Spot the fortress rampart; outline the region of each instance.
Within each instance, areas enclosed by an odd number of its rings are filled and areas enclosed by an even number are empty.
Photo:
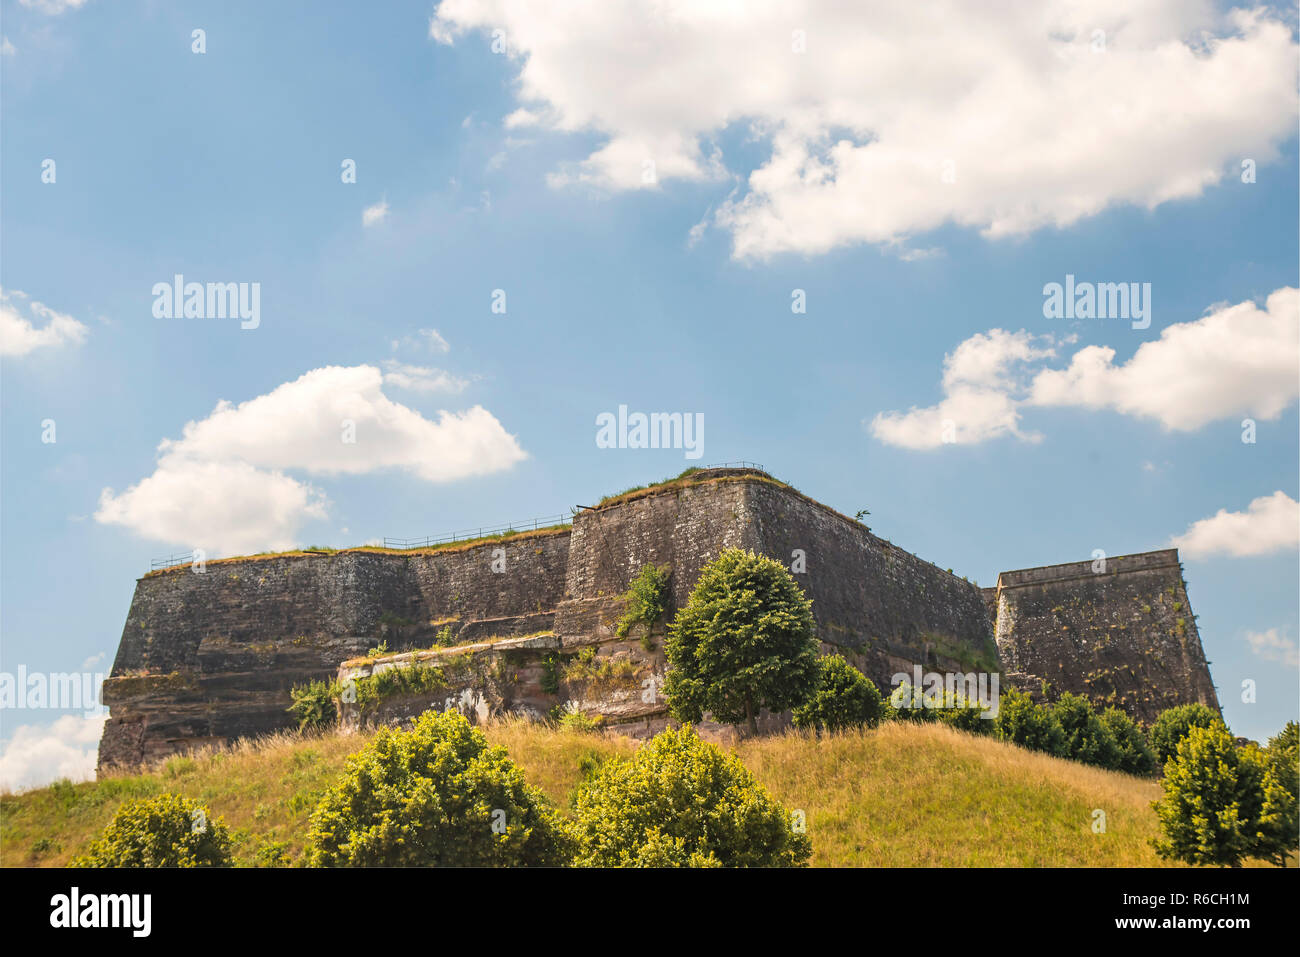
[[[1084,694],[1100,704],[1117,705],[1139,720],[1149,724],[1165,707],[1197,701],[1216,710],[1220,709],[1187,594],[1177,551],[1170,549],[1088,562],[1078,562],[1001,573],[997,587],[994,608],[996,638],[1003,667],[1010,672],[1047,680],[1054,689]]]
[[[378,720],[401,720],[429,707],[459,707],[474,716],[510,711],[538,716],[568,702],[628,734],[645,735],[665,726],[663,624],[619,638],[615,630],[629,585],[643,564],[671,565],[668,619],[685,603],[702,567],[726,547],[753,549],[783,562],[809,594],[823,647],[844,653],[883,689],[915,664],[937,671],[1003,671],[1120,704],[1145,721],[1160,703],[1202,700],[1217,706],[1174,551],[1110,559],[1108,575],[1097,576],[1086,562],[1004,573],[996,590],[978,587],[874,535],[864,526],[754,469],[714,469],[578,511],[571,525],[456,546],[404,552],[358,549],[326,554],[273,555],[210,562],[200,574],[186,566],[150,574],[138,581],[113,669],[102,693],[111,715],[100,744],[100,766],[139,764],[194,746],[292,727],[289,690],[312,679],[369,677],[378,669],[436,663],[447,674],[447,687],[383,704]],[[562,664],[589,647],[594,658],[581,679],[563,678]],[[785,716],[767,715],[764,726],[780,726]],[[385,655],[365,657],[383,644]]]

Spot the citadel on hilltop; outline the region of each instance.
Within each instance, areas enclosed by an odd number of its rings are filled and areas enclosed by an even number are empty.
[[[436,668],[442,685],[384,699],[367,718],[396,721],[431,707],[459,707],[476,719],[508,711],[542,716],[566,704],[603,717],[608,727],[640,737],[665,726],[663,624],[616,635],[628,586],[644,564],[670,565],[667,620],[686,600],[703,566],[727,546],[751,549],[796,568],[795,578],[810,595],[822,647],[845,655],[884,690],[898,671],[1000,672],[1002,684],[1076,692],[1149,723],[1163,708],[1195,701],[1219,709],[1175,549],[1075,563],[1001,573],[997,586],[982,589],[874,535],[863,525],[803,495],[759,469],[721,467],[615,497],[578,512],[569,525],[414,550],[368,549],[261,556],[209,562],[201,574],[186,565],[150,573],[138,581],[113,668],[101,696],[111,713],[100,744],[99,766],[141,764],[191,747],[293,727],[289,689],[318,679],[362,679],[392,668]],[[783,715],[765,715],[764,727],[781,726]]]

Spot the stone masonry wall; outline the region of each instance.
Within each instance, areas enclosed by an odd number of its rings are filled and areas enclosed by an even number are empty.
[[[564,587],[569,537],[566,531],[522,534],[495,544],[400,554],[356,551],[325,555],[273,556],[209,563],[201,574],[183,566],[139,579],[110,677],[104,681],[103,696],[111,715],[100,744],[99,765],[135,764],[174,752],[179,746],[223,741],[292,726],[289,691],[294,685],[334,676],[340,663],[384,642],[392,650],[432,645],[439,630],[448,627],[459,640],[549,630]],[[496,548],[504,549],[504,573],[491,571]]]
[[[663,694],[665,625],[688,598],[702,568],[726,546],[753,549],[786,564],[810,596],[823,650],[841,652],[886,691],[898,671],[996,671],[1043,678],[1149,721],[1163,707],[1192,700],[1218,706],[1174,551],[1110,559],[1106,574],[1093,574],[1088,562],[1003,573],[997,589],[982,589],[877,537],[863,525],[755,471],[710,470],[683,482],[645,490],[578,513],[571,529],[524,533],[506,540],[442,550],[253,558],[210,563],[202,575],[182,567],[139,580],[104,698],[112,713],[100,744],[100,766],[138,764],[205,742],[223,742],[292,726],[289,689],[307,681],[438,659],[461,684],[403,701],[385,702],[373,719],[399,722],[428,707],[454,706],[485,714],[513,712],[538,716],[566,707],[597,716],[622,733],[646,737],[668,724]],[[669,602],[663,621],[616,635],[627,588],[644,564],[671,565]],[[788,715],[762,715],[765,730],[788,724]],[[708,725],[701,732],[724,740],[732,729]],[[462,648],[436,648],[445,629]],[[378,659],[360,658],[383,642],[388,654]]]
[[[1187,595],[1177,551],[1172,549],[1106,559],[1104,570],[1087,561],[1002,573],[998,584],[996,636],[1004,665],[1009,672],[1027,673],[1048,681],[1053,690],[1081,693],[1100,705],[1115,705],[1149,725],[1162,709],[1196,701],[1216,710],[1220,709]]]
[[[914,663],[934,671],[999,671],[997,652],[980,588],[872,534],[867,527],[791,490],[758,482],[747,485],[748,510],[754,516],[762,551],[790,568],[797,549],[803,554],[806,570],[793,575],[812,599],[820,639],[844,655],[887,693],[894,673],[911,672]]]

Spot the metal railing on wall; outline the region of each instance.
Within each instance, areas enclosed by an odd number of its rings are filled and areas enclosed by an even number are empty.
[[[718,463],[700,467],[703,470],[735,468],[751,469],[766,472],[766,469],[761,464],[747,461],[730,462]]]
[[[562,513],[554,515],[545,516],[521,522],[512,522],[491,526],[482,526],[466,529],[436,537],[427,537],[419,539],[403,539],[384,537],[383,542],[385,548],[401,549],[414,549],[534,530],[568,524],[571,518],[571,513]]]

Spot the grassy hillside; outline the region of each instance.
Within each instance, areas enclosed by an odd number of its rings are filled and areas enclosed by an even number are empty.
[[[804,810],[814,849],[813,865],[826,866],[1145,866],[1162,864],[1147,843],[1159,827],[1149,804],[1161,794],[1155,782],[1087,767],[933,724],[887,723],[878,729],[818,739],[795,733],[746,741],[734,748],[739,757],[787,808]],[[283,734],[230,749],[171,759],[150,772],[79,784],[66,783],[0,799],[0,862],[7,866],[66,864],[108,821],[125,798],[172,791],[204,802],[233,829],[239,864],[297,863],[303,853],[307,819],[321,793],[368,736]],[[601,757],[631,753],[636,745],[626,739],[562,731],[510,720],[484,728],[490,740],[507,748],[527,777],[565,811],[585,768]],[[1106,833],[1092,832],[1094,808],[1106,812]]]

